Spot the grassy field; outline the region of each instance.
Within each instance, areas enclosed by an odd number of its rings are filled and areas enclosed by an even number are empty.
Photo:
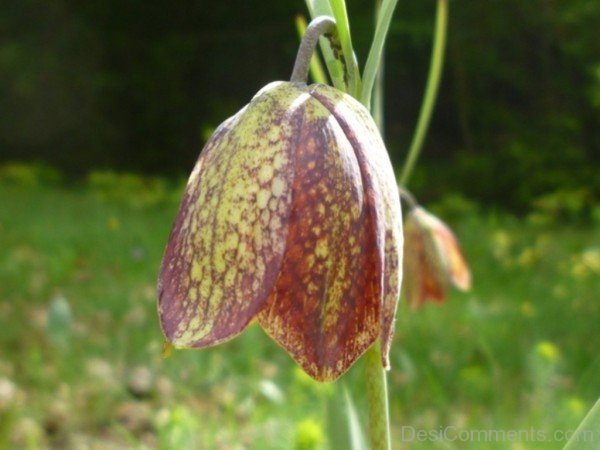
[[[165,360],[161,358],[162,340],[155,309],[155,279],[180,192],[158,180],[147,181],[99,175],[86,185],[75,188],[0,185],[0,449],[188,449],[339,450],[327,437],[326,417],[341,414],[342,406],[335,405],[337,385],[322,385],[309,380],[257,326],[226,345],[202,351],[178,351]],[[437,209],[459,235],[473,272],[474,288],[469,294],[454,293],[446,304],[411,310],[403,302],[399,310],[389,383],[395,449],[562,449],[561,433],[575,428],[600,394],[600,231],[598,226],[518,219],[504,214],[481,213],[471,206],[454,207],[447,201]],[[363,421],[365,408],[361,362],[343,377],[343,384],[351,391]],[[492,443],[473,434],[482,429],[497,430],[501,437]],[[505,434],[512,430],[520,433],[516,440]],[[418,432],[429,432],[427,439],[418,439]]]

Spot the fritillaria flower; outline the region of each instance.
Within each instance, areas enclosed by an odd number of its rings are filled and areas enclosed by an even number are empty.
[[[387,364],[401,279],[402,226],[400,206],[393,170],[379,132],[367,110],[353,98],[331,87],[294,82],[273,82],[262,89],[245,108],[219,126],[202,151],[190,177],[168,241],[159,276],[159,314],[164,336],[176,348],[198,348],[216,345],[239,335],[251,322],[257,322],[313,379],[334,380],[342,374],[379,338],[385,367]]]
[[[451,230],[441,220],[417,205],[409,214],[404,225],[405,240],[403,268],[404,272],[404,288],[408,303],[414,307],[420,307],[429,299],[438,302],[443,302],[446,298],[451,285],[465,291],[470,288],[471,280],[469,269],[461,253],[458,242]]]

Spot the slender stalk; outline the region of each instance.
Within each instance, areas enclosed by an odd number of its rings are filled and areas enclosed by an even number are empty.
[[[315,83],[327,84],[327,77],[324,69],[319,59],[317,52],[315,51],[312,55],[310,63],[310,74],[312,78]],[[303,15],[298,15],[295,20],[296,26],[300,39],[302,39],[306,32],[307,26],[306,20]]]
[[[426,89],[417,124],[415,133],[399,181],[400,185],[406,186],[422,147],[426,134],[435,102],[440,82],[443,64],[447,25],[448,11],[448,0],[438,0],[437,7],[434,44],[433,46],[430,67]]]
[[[384,98],[383,94],[384,74],[384,58],[382,57],[379,64],[379,69],[376,74],[375,83],[371,105],[371,114],[382,136],[384,135]]]
[[[415,198],[409,191],[404,188],[400,186],[399,185],[398,190],[399,194],[401,198],[405,200],[405,201],[408,205],[409,209],[412,210],[418,207],[418,203]]]
[[[382,365],[381,345],[378,339],[365,354],[365,374],[367,386],[368,408],[369,423],[368,434],[372,450],[391,450],[390,426],[387,387],[386,372]],[[383,71],[384,67],[383,48],[384,36],[377,53],[377,63],[371,62],[371,66],[376,67],[371,84],[364,82],[360,100],[370,111],[372,116],[382,135],[384,122],[383,101]],[[381,29],[378,25],[381,18],[381,1],[377,1],[375,11],[376,30]],[[369,89],[366,98],[364,89]],[[373,100],[371,104],[371,89],[373,93]],[[385,28],[385,33],[389,24],[389,20]]]
[[[365,352],[365,371],[367,387],[369,427],[368,434],[372,450],[391,450],[391,440],[389,422],[389,414],[386,373],[382,366],[380,344],[378,340]]]
[[[294,83],[306,83],[310,64],[315,48],[320,36],[325,33],[331,32],[336,30],[336,22],[330,17],[324,16],[320,16],[310,22],[302,39],[295,62],[290,81]]]

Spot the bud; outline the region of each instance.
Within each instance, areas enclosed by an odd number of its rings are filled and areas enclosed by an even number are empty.
[[[451,284],[463,291],[470,289],[471,279],[469,269],[461,253],[458,242],[451,230],[441,221],[421,207],[415,207],[410,213],[405,223],[404,266],[404,286],[407,299],[411,307],[420,307],[429,299],[440,303],[445,300]]]

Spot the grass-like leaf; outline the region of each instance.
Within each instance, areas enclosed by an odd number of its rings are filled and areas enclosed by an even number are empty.
[[[600,427],[600,398],[598,400],[583,420],[569,441],[568,441],[563,450],[594,450],[598,449],[598,438]]]
[[[383,0],[379,12],[373,40],[365,66],[363,73],[362,90],[360,100],[366,108],[370,109],[371,98],[373,87],[381,62],[384,45],[393,13],[398,0]]]
[[[333,12],[333,16],[336,21],[346,69],[348,92],[356,98],[360,98],[361,86],[360,73],[358,67],[352,44],[349,22],[346,7],[345,0],[330,0],[329,2]]]
[[[331,41],[324,37],[320,37],[320,46],[322,53],[329,75],[334,87],[344,92],[348,92],[349,87],[345,78],[345,67],[339,56],[341,52],[341,48],[334,48]],[[325,15],[326,16],[335,17],[328,0],[305,0],[308,9],[312,18]]]
[[[332,448],[346,449],[351,450],[368,450],[360,422],[359,416],[350,394],[344,384],[336,386],[334,394],[328,401],[327,428],[328,439]]]
[[[349,445],[347,448],[350,450],[367,450],[366,441],[362,429],[357,411],[355,407],[350,394],[344,386],[344,393],[348,423],[349,439]]]
[[[401,186],[406,186],[411,173],[417,159],[426,135],[431,116],[437,95],[443,66],[448,16],[448,0],[437,0],[437,9],[434,40],[432,52],[430,67],[426,89],[417,124],[413,139],[410,146],[406,162],[403,167],[399,182]]]

